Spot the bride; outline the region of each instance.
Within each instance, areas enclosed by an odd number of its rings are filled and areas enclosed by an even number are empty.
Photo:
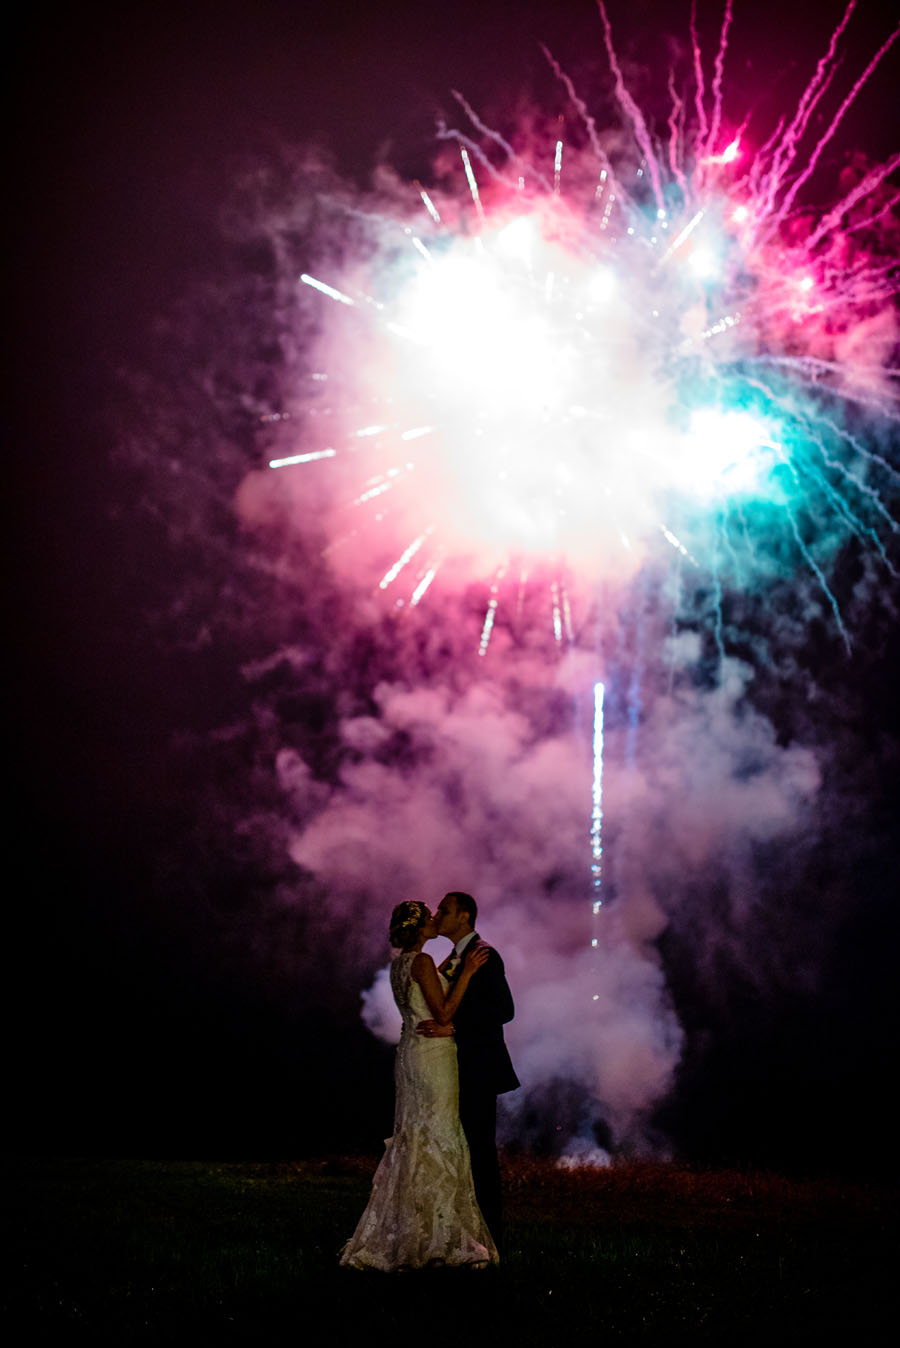
[[[391,914],[390,944],[400,952],[390,964],[391,989],[404,1021],[395,1061],[395,1129],[375,1174],[370,1199],[354,1233],[342,1251],[340,1264],[354,1268],[394,1271],[440,1265],[485,1265],[498,1261],[497,1251],[475,1198],[466,1139],[459,1120],[456,1047],[451,1021],[471,978],[489,956],[485,946],[469,951],[452,990],[421,947],[437,935],[435,919],[425,904],[412,901],[399,904]],[[428,1038],[416,1032],[418,1023],[430,1019],[439,1023]]]

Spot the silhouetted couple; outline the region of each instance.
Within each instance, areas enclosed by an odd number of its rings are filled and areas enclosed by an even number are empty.
[[[475,929],[476,902],[468,895],[454,891],[444,896],[434,915],[422,902],[403,902],[391,913],[390,940],[397,953],[390,967],[391,988],[403,1021],[395,1068],[396,1093],[394,1130],[374,1178],[369,1203],[341,1258],[342,1265],[390,1271],[439,1265],[483,1266],[497,1261],[502,1238],[500,1180],[496,1143],[496,1096],[519,1086],[504,1042],[503,1025],[513,1018],[514,1006],[499,953],[481,941]],[[453,950],[438,968],[422,946],[439,934],[455,942]]]

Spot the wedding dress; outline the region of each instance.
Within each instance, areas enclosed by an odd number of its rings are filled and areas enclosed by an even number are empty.
[[[475,1199],[468,1148],[458,1115],[457,1048],[452,1037],[425,1038],[415,1033],[418,1022],[432,1017],[421,988],[412,977],[411,967],[417,951],[397,956],[390,968],[391,987],[403,1021],[395,1063],[395,1127],[374,1177],[370,1199],[354,1233],[342,1251],[341,1264],[355,1268],[394,1271],[438,1265],[484,1265],[498,1261],[497,1250]],[[447,983],[439,974],[444,992]]]

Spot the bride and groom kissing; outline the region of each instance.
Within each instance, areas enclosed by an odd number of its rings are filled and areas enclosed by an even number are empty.
[[[346,1267],[392,1271],[433,1266],[484,1266],[496,1262],[502,1237],[500,1179],[496,1145],[496,1096],[519,1086],[504,1040],[503,1025],[513,1019],[514,1007],[500,954],[481,940],[475,930],[477,906],[470,894],[447,893],[433,915],[424,903],[410,901],[399,904],[391,914],[390,941],[396,952],[389,971],[392,991],[403,1021],[395,1062],[395,1129],[376,1172],[369,1202],[340,1259]],[[454,942],[453,950],[438,968],[422,946],[440,934]]]

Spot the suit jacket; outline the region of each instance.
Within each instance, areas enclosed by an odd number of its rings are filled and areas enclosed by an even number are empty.
[[[471,979],[454,1017],[454,1023],[461,1085],[471,1089],[480,1089],[498,1094],[516,1089],[520,1084],[513,1068],[503,1035],[503,1025],[514,1018],[514,1002],[506,979],[503,960],[495,949],[490,948],[489,958]],[[461,961],[450,981],[454,981],[462,966]],[[474,942],[480,940],[476,932]]]

